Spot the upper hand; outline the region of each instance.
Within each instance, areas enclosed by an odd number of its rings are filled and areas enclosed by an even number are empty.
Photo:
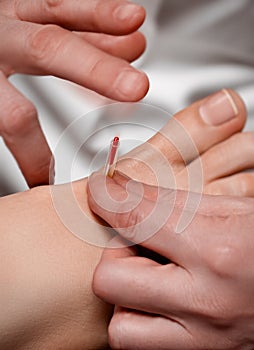
[[[53,75],[72,81],[113,99],[124,101],[135,101],[141,99],[148,90],[148,81],[145,75],[130,66],[129,62],[137,58],[143,51],[145,47],[145,40],[142,34],[136,31],[145,19],[145,11],[141,6],[123,7],[130,4],[123,0],[101,0],[85,1],[79,0],[74,2],[65,0],[0,0],[0,23],[0,87],[1,91],[0,98],[1,109],[0,120],[0,134],[15,157],[29,185],[33,186],[49,182],[49,170],[51,153],[41,129],[34,106],[28,101],[11,85],[7,79],[12,73],[21,73],[43,75]]]

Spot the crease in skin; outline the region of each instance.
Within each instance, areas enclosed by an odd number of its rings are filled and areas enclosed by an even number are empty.
[[[174,313],[171,313],[172,316],[169,316],[169,315],[165,313],[162,313],[158,315],[158,316],[162,317],[161,316],[167,319],[172,322],[177,324],[185,330],[192,339],[193,335],[190,329],[188,329],[188,328],[182,321],[177,319],[178,318],[174,318]],[[177,316],[176,314],[175,316]]]
[[[246,204],[246,199],[242,200],[237,196],[233,208],[232,203],[231,197],[224,197],[224,204],[225,202],[224,213],[221,204],[221,197],[216,196],[206,195],[201,203],[198,208],[186,207],[185,204],[186,191],[176,190],[176,197],[174,205],[173,214],[175,218],[175,214],[178,220],[183,214],[188,212],[192,214],[196,209],[196,213],[194,213],[193,217],[194,221],[196,215],[201,216],[205,218],[210,218],[228,220],[235,219],[238,217],[243,217],[247,215],[253,215],[254,213],[253,205]],[[206,204],[206,199],[211,199],[211,196],[216,203],[218,199],[218,204],[219,206],[212,209],[204,207]],[[126,187],[119,182],[118,182],[116,177],[115,181],[124,189]],[[172,231],[178,233],[177,227],[175,228],[172,227]],[[184,195],[183,201],[179,201],[179,194],[180,196],[180,200],[182,195]],[[199,196],[198,194],[192,193],[191,196]],[[250,204],[253,204],[253,200],[249,198]],[[155,201],[145,198],[152,203]],[[156,186],[150,186],[155,189],[156,189]],[[129,177],[124,175],[125,179]],[[235,203],[238,203],[236,208]],[[184,232],[185,230],[180,231]],[[117,173],[121,174],[120,172]],[[168,191],[168,189],[165,190]]]

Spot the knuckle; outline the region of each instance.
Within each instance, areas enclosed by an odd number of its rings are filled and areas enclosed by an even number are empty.
[[[49,24],[51,25],[46,25],[41,28],[37,29],[34,33],[30,34],[28,38],[28,53],[37,66],[43,66],[46,64],[50,64],[51,60],[55,57],[59,48],[65,39],[65,36],[63,36],[63,30],[56,25]]]
[[[234,297],[229,293],[225,290],[221,291],[221,289],[215,286],[214,289],[209,282],[204,288],[203,280],[200,280],[200,293],[193,293],[192,299],[190,299],[192,307],[194,308],[196,316],[197,314],[201,318],[206,319],[209,323],[215,327],[228,327],[232,322],[235,317],[235,313],[233,309],[234,301]]]
[[[14,102],[11,106],[10,110],[6,114],[2,121],[2,133],[8,137],[12,137],[13,135],[22,134],[26,132],[28,128],[29,129],[36,119],[37,115],[37,112],[33,104],[28,101],[22,101],[22,103]]]
[[[217,329],[217,327],[222,328],[229,328],[232,323],[233,318],[234,320],[234,313],[232,310],[233,304],[229,305],[230,303],[226,301],[222,301],[219,305],[214,306],[210,306],[210,310],[204,316],[211,320],[211,324],[215,326]],[[210,299],[211,304],[213,303]],[[214,301],[215,304],[219,302],[215,302]]]
[[[61,10],[64,6],[63,4],[64,0],[44,0],[43,5],[43,10],[48,17],[54,19],[58,17],[58,12],[59,14]]]
[[[236,245],[235,246],[232,242],[217,246],[211,249],[208,259],[208,265],[213,274],[220,278],[233,278],[235,274],[238,269],[240,252]]]
[[[47,9],[51,9],[56,7],[60,7],[63,3],[64,0],[44,0],[45,6]]]
[[[103,71],[103,66],[105,66],[105,57],[97,57],[97,58],[93,60],[88,70],[88,75],[91,76],[96,76],[94,77],[100,76],[102,71]]]
[[[218,292],[213,294],[213,296],[208,298],[206,302],[207,306],[200,310],[200,314],[204,317],[210,320],[211,324],[217,328],[218,327],[221,329],[230,327],[237,316],[237,311],[234,307],[235,303],[235,298],[230,295],[230,293],[225,294],[225,291],[223,294]],[[206,312],[203,310],[206,309]]]

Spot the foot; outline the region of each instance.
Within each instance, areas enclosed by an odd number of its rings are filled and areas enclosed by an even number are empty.
[[[254,174],[245,171],[254,168],[254,160],[252,152],[252,146],[254,138],[254,134],[242,132],[246,119],[246,110],[243,102],[237,93],[231,90],[223,90],[202,100],[196,102],[189,107],[178,113],[170,120],[164,128],[146,143],[130,152],[118,162],[117,169],[130,177],[151,185],[159,185],[165,187],[182,189],[216,195],[254,196]]]

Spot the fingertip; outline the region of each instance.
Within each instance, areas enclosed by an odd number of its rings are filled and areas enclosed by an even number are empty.
[[[136,36],[137,43],[136,45],[139,49],[140,50],[136,53],[136,57],[133,56],[132,60],[134,60],[140,57],[145,51],[147,46],[147,42],[146,38],[142,32],[138,31],[137,32],[133,34]]]
[[[87,42],[93,45],[99,49],[111,55],[116,57],[121,58],[129,63],[134,61],[140,57],[144,53],[146,46],[146,40],[144,35],[139,31],[137,31],[130,34],[118,36],[99,33],[85,32],[75,32],[75,36],[76,35],[80,37]]]
[[[114,95],[116,95],[117,99],[123,102],[136,102],[142,99],[147,94],[149,87],[149,82],[148,78],[146,74],[140,71],[128,68],[121,71],[117,77],[114,84]]]
[[[145,19],[146,15],[146,12],[143,6],[129,2],[124,2],[116,7],[113,13],[113,15],[116,20],[120,25],[126,33],[137,30],[143,23]]]
[[[127,38],[122,36],[123,43],[125,46],[125,51],[121,46],[121,55],[118,56],[121,57],[129,62],[132,62],[138,59],[144,52],[146,48],[147,44],[145,36],[140,31],[136,31],[128,36],[129,42],[127,43],[126,39]],[[131,51],[130,49],[130,44],[132,49]]]
[[[139,101],[145,97],[148,92],[150,85],[150,83],[148,77],[144,72],[140,73],[140,81],[138,86],[137,87],[136,91],[136,95],[134,99],[134,103],[135,102]]]

